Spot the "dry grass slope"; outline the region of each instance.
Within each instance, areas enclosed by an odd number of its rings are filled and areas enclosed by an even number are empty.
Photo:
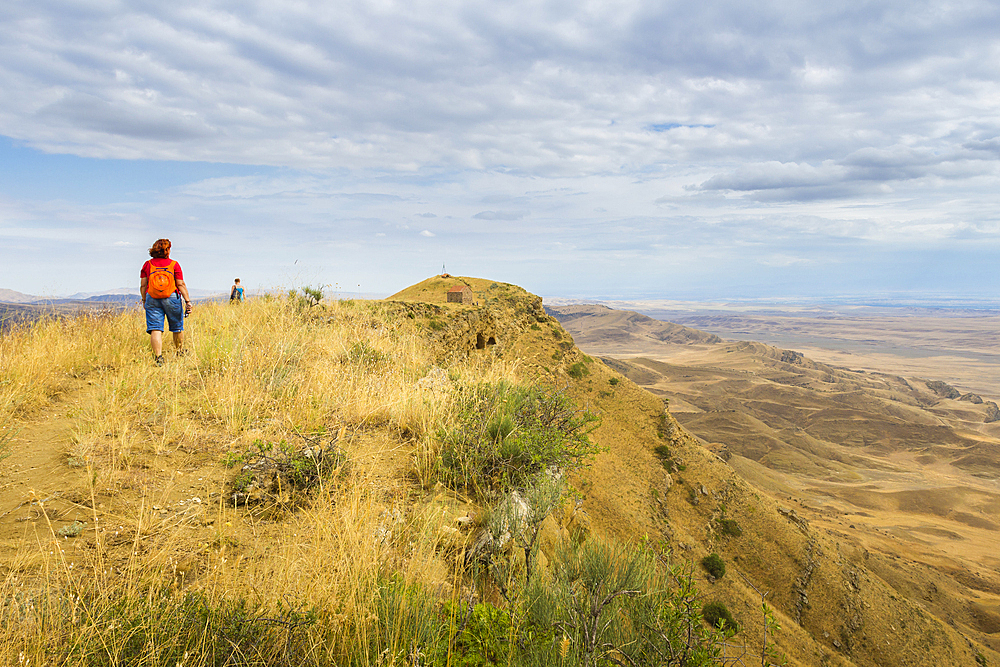
[[[571,336],[541,309],[541,300],[515,286],[470,278],[433,278],[381,302],[332,302],[310,307],[297,299],[261,298],[236,307],[206,303],[188,322],[189,353],[152,366],[138,312],[40,322],[0,337],[0,440],[5,454],[0,501],[0,549],[4,622],[0,624],[0,662],[7,664],[210,664],[223,653],[239,664],[464,664],[457,644],[435,657],[415,652],[423,616],[449,615],[456,628],[470,600],[506,610],[502,586],[472,578],[465,556],[490,513],[482,501],[439,484],[440,433],[454,423],[463,387],[479,384],[543,385],[561,390],[602,419],[592,437],[601,450],[590,467],[572,474],[573,494],[540,524],[538,564],[547,578],[570,538],[646,545],[684,565],[717,551],[728,565],[728,575],[714,582],[692,565],[705,601],[723,600],[744,629],[725,648],[731,664],[759,664],[764,634],[760,592],[765,592],[782,628],[774,639],[793,665],[975,665],[977,652],[996,665],[1000,657],[897,591],[898,565],[782,508],[683,429],[657,397],[577,348]],[[229,502],[237,469],[223,463],[267,443],[301,453],[321,442],[342,451],[346,460],[304,500],[287,487],[272,488],[267,503],[238,507]],[[480,305],[447,304],[442,294],[455,280],[472,287]],[[578,664],[567,637],[552,637],[552,664]],[[511,664],[517,642],[500,641],[487,664]],[[988,603],[975,608],[985,630],[993,620]]]

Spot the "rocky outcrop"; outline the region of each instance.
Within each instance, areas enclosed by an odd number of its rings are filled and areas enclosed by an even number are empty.
[[[949,399],[958,399],[961,395],[961,393],[953,387],[942,381],[935,380],[933,381],[926,381],[926,386],[937,395],[942,398]]]

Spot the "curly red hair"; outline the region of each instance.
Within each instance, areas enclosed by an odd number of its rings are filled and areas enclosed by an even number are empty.
[[[158,239],[149,250],[150,257],[155,258],[168,258],[170,253],[171,243],[168,239]]]

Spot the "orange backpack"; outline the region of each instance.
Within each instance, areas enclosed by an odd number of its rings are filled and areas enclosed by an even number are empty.
[[[174,273],[175,261],[171,261],[170,264],[164,267],[155,267],[150,262],[150,271],[147,286],[147,293],[153,298],[159,299],[168,298],[177,290],[176,282]]]

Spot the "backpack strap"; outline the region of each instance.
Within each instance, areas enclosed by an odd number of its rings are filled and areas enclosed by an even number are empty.
[[[149,266],[149,274],[151,275],[153,271],[160,270],[169,270],[172,275],[176,276],[174,268],[177,263],[175,260],[170,260],[170,263],[168,265],[160,267],[153,265],[151,259],[146,262]]]

